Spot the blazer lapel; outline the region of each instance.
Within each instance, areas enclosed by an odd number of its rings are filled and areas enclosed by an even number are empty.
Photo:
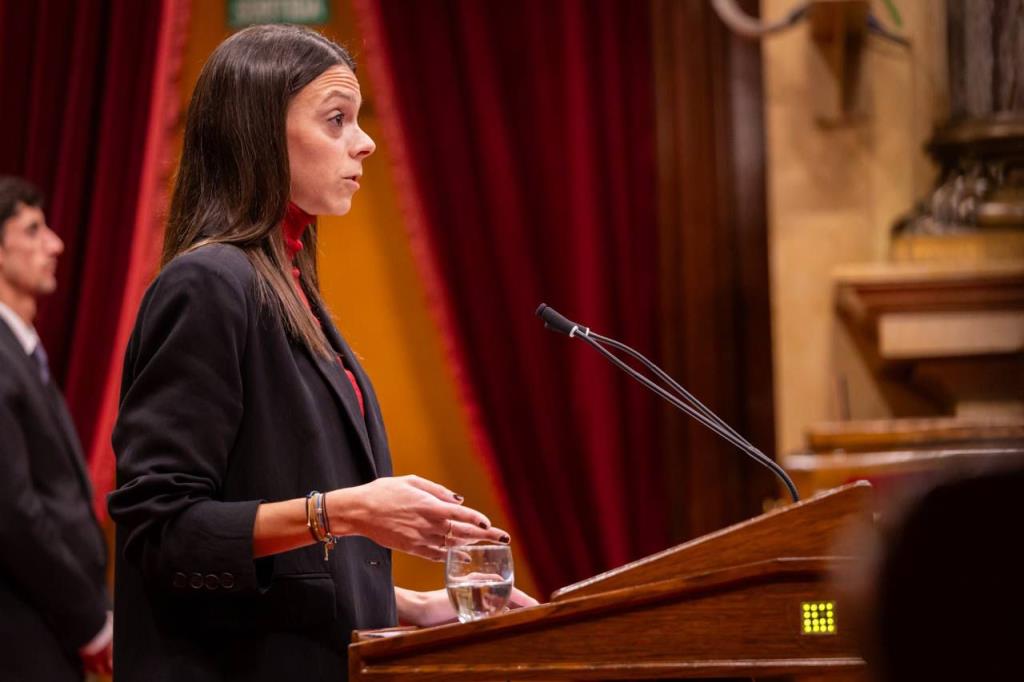
[[[80,482],[88,497],[91,501],[92,495],[91,483],[85,465],[84,458],[73,421],[67,409],[63,398],[56,386],[52,382],[42,387],[48,394],[47,401],[52,413],[59,425],[69,449],[73,463],[79,476]]]
[[[351,370],[362,393],[365,412],[365,421],[371,446],[371,453],[375,461],[375,469],[378,475],[389,477],[392,473],[390,455],[379,404],[371,382],[358,360],[355,354],[333,324],[328,321],[324,328],[332,344],[339,348],[347,367]]]
[[[303,345],[304,351],[311,357],[315,366],[332,390],[358,435],[364,456],[374,477],[379,476],[366,424],[360,409],[357,396],[336,358],[324,358],[316,355]],[[321,326],[329,342],[336,352],[344,353],[344,344],[328,318],[319,307],[314,306],[314,313],[321,322]]]
[[[86,471],[83,457],[75,428],[59,391],[52,381],[49,385],[43,384],[38,368],[32,358],[24,353],[24,349],[5,322],[0,319],[0,342],[5,347],[6,353],[14,358],[16,363],[21,365],[23,371],[31,375],[27,383],[28,389],[36,394],[36,399],[46,405],[50,417],[62,436],[66,446],[66,452],[77,474],[81,486],[87,497],[91,500],[92,492],[90,480]]]

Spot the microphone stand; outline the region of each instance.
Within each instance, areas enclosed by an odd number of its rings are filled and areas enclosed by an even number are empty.
[[[542,303],[536,313],[544,320],[546,328],[582,340],[631,377],[676,408],[688,415],[753,459],[773,472],[786,486],[794,502],[799,501],[799,495],[795,484],[783,468],[744,438],[664,371],[636,350],[623,343],[596,333],[587,328],[568,320],[546,305]],[[679,394],[678,397],[631,367],[605,347],[604,343],[627,354],[640,362],[658,378]]]

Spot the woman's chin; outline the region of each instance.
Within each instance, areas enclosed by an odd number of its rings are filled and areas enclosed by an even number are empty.
[[[346,197],[337,201],[331,202],[331,203],[321,215],[338,216],[344,216],[351,210],[352,200],[350,197]]]

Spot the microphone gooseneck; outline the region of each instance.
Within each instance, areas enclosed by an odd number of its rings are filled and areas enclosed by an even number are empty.
[[[799,494],[793,481],[781,466],[754,446],[658,366],[636,350],[623,343],[596,333],[584,326],[567,319],[549,306],[541,304],[535,312],[544,322],[545,328],[572,337],[578,337],[631,377],[676,408],[688,415],[753,459],[773,472],[786,486],[794,502],[799,501]],[[678,394],[675,395],[634,369],[606,348],[603,344],[625,353],[640,362],[660,380]]]

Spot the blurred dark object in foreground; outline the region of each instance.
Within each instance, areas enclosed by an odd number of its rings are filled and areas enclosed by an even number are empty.
[[[879,535],[865,547],[870,569],[848,577],[850,607],[857,607],[865,656],[877,681],[1009,679],[1018,666],[1022,632],[1021,614],[1024,609],[1024,555],[1019,548],[1024,509],[1024,466],[963,475],[938,483],[914,499],[899,513],[889,515],[879,526]],[[860,588],[853,583],[863,578]]]

